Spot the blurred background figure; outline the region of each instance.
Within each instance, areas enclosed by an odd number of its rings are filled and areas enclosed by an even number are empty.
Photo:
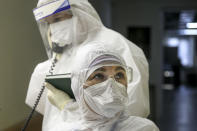
[[[151,110],[150,119],[157,123],[161,131],[195,131],[197,128],[195,121],[197,114],[195,110],[197,106],[197,58],[197,48],[196,43],[197,29],[196,25],[197,21],[196,10],[197,4],[197,0],[148,0],[125,0],[121,1],[117,0],[88,0],[96,9],[102,20],[104,25],[113,29],[119,32],[142,48],[149,62],[150,76],[149,87],[150,85],[150,104]],[[9,130],[11,131],[20,130],[24,123],[24,121],[30,110],[30,108],[26,106],[24,102],[30,77],[35,65],[48,58],[47,57],[44,46],[42,46],[42,42],[32,11],[37,1],[33,1],[17,0],[17,2],[2,0],[0,5],[2,19],[1,20],[1,47],[0,56],[2,61],[0,70],[1,74],[0,103],[0,130]],[[36,128],[31,130],[39,130],[41,126],[42,118],[38,113],[34,118],[36,122],[31,124],[32,127]]]

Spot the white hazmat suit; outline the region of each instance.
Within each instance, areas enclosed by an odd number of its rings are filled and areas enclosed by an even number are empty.
[[[125,64],[123,60],[116,52],[117,50],[111,49],[109,45],[98,43],[92,43],[92,44],[81,46],[76,55],[74,62],[76,63],[73,68],[71,80],[72,80],[71,86],[75,96],[77,102],[71,102],[67,104],[60,114],[53,114],[53,120],[51,120],[51,117],[46,116],[47,122],[51,121],[51,125],[47,126],[46,130],[51,131],[72,131],[108,131],[159,131],[155,124],[145,118],[134,116],[129,116],[129,109],[127,109],[127,102],[128,96],[124,92],[123,88],[127,89],[121,85],[123,84],[116,84],[117,82],[114,83],[112,77],[102,83],[87,87],[88,88],[84,89],[85,82],[92,72],[100,67],[107,66],[119,65],[123,67]],[[93,97],[87,97],[90,92],[93,92],[90,94],[97,94]],[[96,109],[97,102],[104,104]],[[97,100],[92,104],[91,99]],[[112,100],[109,99],[114,97],[112,96],[117,96]],[[116,112],[113,116],[113,109]],[[127,82],[132,84],[132,80]],[[99,94],[99,92],[104,92],[103,94]],[[108,56],[106,57],[99,57],[101,56]],[[111,59],[113,58],[119,58],[117,59]],[[109,90],[113,88],[113,91]],[[102,91],[103,88],[106,91]],[[102,112],[98,111],[101,109]],[[90,66],[92,64],[95,66]],[[128,68],[123,68],[126,70]],[[122,102],[117,102],[120,100]],[[105,101],[102,100],[105,98]]]
[[[148,81],[148,65],[145,57],[141,49],[140,49],[121,35],[120,34],[105,27],[102,24],[99,17],[94,9],[87,0],[70,0],[71,9],[73,16],[73,23],[71,27],[72,29],[72,43],[67,46],[64,50],[62,54],[53,71],[54,74],[60,74],[69,73],[74,69],[74,65],[78,64],[74,62],[74,58],[79,49],[83,46],[89,44],[97,43],[102,44],[111,49],[116,51],[125,61],[127,66],[131,67],[133,71],[132,83],[129,83],[127,91],[129,99],[128,107],[129,115],[136,116],[147,117],[149,113],[149,104]],[[75,119],[75,115],[80,114],[75,104],[70,105],[66,105],[64,111],[60,111],[49,102],[46,96],[47,90],[45,90],[42,96],[39,104],[36,110],[44,115],[43,126],[43,131],[48,131],[53,128],[54,122],[60,123],[65,120],[60,116],[70,115],[70,119]],[[31,77],[26,99],[27,104],[32,107],[34,104],[36,97],[40,91],[42,85],[44,81],[45,77],[48,73],[52,62],[52,58],[49,54],[53,51],[47,48],[49,58],[50,59],[46,61],[37,65]],[[45,2],[50,0],[40,0],[38,4]],[[77,122],[72,124],[72,121],[70,126],[77,126]],[[69,114],[64,112],[71,111],[76,113]],[[49,45],[45,43],[45,47]]]

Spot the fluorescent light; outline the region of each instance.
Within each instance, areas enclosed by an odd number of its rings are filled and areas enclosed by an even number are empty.
[[[167,43],[168,46],[171,47],[177,47],[179,44],[179,39],[177,38],[168,38]]]
[[[179,34],[182,35],[197,35],[197,29],[186,29],[182,30],[179,30]]]
[[[188,23],[186,24],[187,28],[197,28],[197,23]]]

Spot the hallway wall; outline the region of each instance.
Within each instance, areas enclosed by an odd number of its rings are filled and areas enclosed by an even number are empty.
[[[30,77],[36,64],[42,61],[47,58],[45,52],[44,46],[43,46],[37,26],[33,15],[32,10],[36,5],[37,0],[19,0],[15,1],[11,0],[0,0],[0,14],[1,18],[0,25],[0,41],[1,39],[0,46],[1,44],[0,53],[0,57],[1,61],[0,68],[0,124],[0,130],[2,130],[24,120],[28,114],[29,114],[30,110],[25,103],[26,92],[27,90]]]

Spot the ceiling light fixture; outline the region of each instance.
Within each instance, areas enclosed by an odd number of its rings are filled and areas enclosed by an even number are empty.
[[[187,23],[186,26],[188,28],[197,28],[197,23]]]

